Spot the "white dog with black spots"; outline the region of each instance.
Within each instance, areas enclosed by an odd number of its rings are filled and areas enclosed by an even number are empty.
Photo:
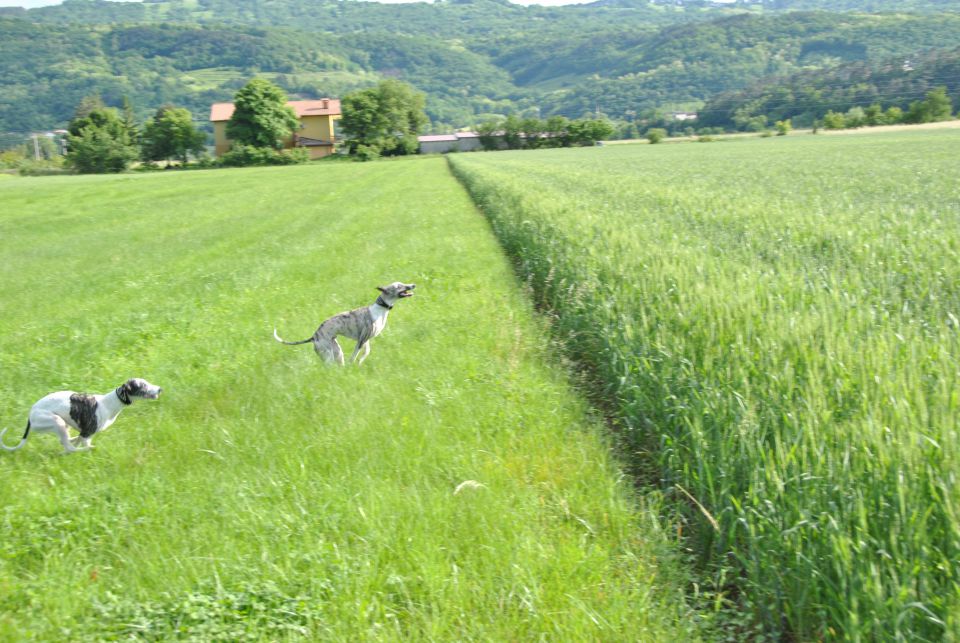
[[[2,442],[7,429],[0,432],[0,447],[8,451],[15,451],[23,446],[31,432],[56,434],[67,453],[92,448],[92,437],[97,433],[104,431],[113,424],[122,410],[136,399],[157,399],[163,390],[140,377],[128,380],[111,392],[100,395],[92,395],[70,391],[54,392],[42,398],[31,407],[26,428],[20,443],[11,448]],[[69,429],[77,430],[79,435],[71,439]]]

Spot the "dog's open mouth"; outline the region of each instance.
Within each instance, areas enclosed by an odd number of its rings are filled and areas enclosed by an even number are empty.
[[[413,296],[413,288],[409,288],[400,292],[398,296],[401,298],[404,298]]]

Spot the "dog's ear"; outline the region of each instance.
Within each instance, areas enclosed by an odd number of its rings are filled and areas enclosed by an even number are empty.
[[[386,292],[385,288],[378,286],[375,288],[380,291],[382,293],[386,293]]]

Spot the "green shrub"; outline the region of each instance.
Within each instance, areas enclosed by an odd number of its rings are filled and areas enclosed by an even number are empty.
[[[849,109],[845,115],[844,119],[846,128],[859,128],[868,124],[866,112],[862,107],[856,106]]]
[[[823,118],[823,126],[827,129],[836,130],[843,129],[847,126],[844,114],[830,110]]]
[[[647,131],[646,136],[647,140],[652,144],[657,144],[661,142],[667,135],[667,131],[662,128],[653,128]]]
[[[283,165],[293,165],[306,163],[310,161],[309,151],[305,148],[299,147],[289,149],[280,150],[277,156],[278,164]]]
[[[376,146],[366,145],[358,145],[356,152],[356,156],[359,161],[371,161],[380,158],[380,151]]]
[[[236,144],[229,151],[220,157],[218,164],[223,167],[235,167],[300,164],[309,161],[309,153],[304,147],[278,151],[268,147],[258,147]]]
[[[903,122],[905,116],[903,110],[897,106],[892,106],[884,112],[884,118],[885,124],[898,124]]]

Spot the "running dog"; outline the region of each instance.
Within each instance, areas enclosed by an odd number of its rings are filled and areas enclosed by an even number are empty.
[[[297,345],[312,342],[318,355],[328,363],[344,364],[344,354],[336,338],[342,335],[357,341],[351,360],[360,366],[370,351],[370,341],[381,333],[386,325],[388,314],[398,300],[412,296],[415,285],[395,282],[385,287],[377,287],[381,294],[377,298],[374,304],[338,314],[324,321],[310,338],[300,341],[291,342],[283,340],[274,328],[274,339],[288,345]]]
[[[56,434],[67,453],[93,448],[91,443],[93,435],[105,430],[113,424],[122,410],[137,398],[158,399],[162,389],[139,377],[128,380],[113,391],[102,395],[91,395],[69,391],[61,391],[49,394],[35,403],[29,412],[27,426],[20,443],[12,448],[2,442],[7,429],[0,432],[0,447],[8,451],[15,451],[23,446],[31,432]],[[69,428],[78,429],[79,435],[71,439],[69,435]]]

